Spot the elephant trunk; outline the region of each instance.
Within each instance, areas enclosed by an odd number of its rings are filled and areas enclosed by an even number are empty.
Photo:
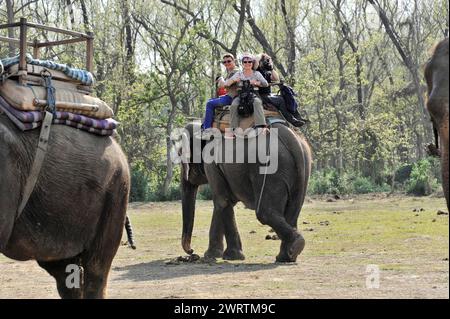
[[[182,245],[183,249],[186,253],[190,255],[193,253],[193,249],[191,247],[191,241],[194,223],[195,211],[196,196],[198,188],[198,185],[193,184],[186,180],[183,175],[181,183],[182,201],[183,220],[182,239]]]

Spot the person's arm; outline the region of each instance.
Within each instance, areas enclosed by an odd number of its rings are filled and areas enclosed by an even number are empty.
[[[279,82],[280,80],[280,78],[278,74],[275,70],[272,70],[271,80],[274,82]]]
[[[222,88],[225,87],[225,81],[223,77],[222,76],[218,78],[217,82],[218,88]]]
[[[229,87],[235,84],[236,83],[240,82],[240,77],[239,73],[235,73],[237,74],[234,74],[231,78],[226,81],[225,81],[224,85],[225,87]]]
[[[253,85],[255,85],[261,87],[267,87],[269,86],[267,81],[262,75],[260,72],[256,71],[255,74],[255,76],[256,80],[255,80]]]

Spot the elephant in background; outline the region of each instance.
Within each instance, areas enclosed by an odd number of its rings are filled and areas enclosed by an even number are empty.
[[[449,37],[439,42],[435,47],[432,56],[425,66],[425,78],[427,85],[428,93],[428,97],[426,106],[431,116],[434,128],[439,136],[439,143],[441,162],[443,189],[447,204],[447,207],[450,211],[449,184]]]
[[[182,246],[186,253],[192,254],[191,242],[194,220],[196,195],[199,185],[209,183],[213,194],[214,207],[209,236],[209,246],[204,257],[224,258],[230,260],[241,260],[245,258],[242,252],[242,245],[236,222],[233,208],[239,200],[248,208],[255,210],[256,216],[261,223],[272,227],[282,241],[279,254],[275,259],[279,262],[295,262],[305,245],[304,239],[297,230],[297,222],[305,197],[312,162],[310,148],[305,139],[284,125],[277,123],[271,128],[277,128],[278,148],[278,170],[273,174],[267,175],[264,182],[264,174],[259,174],[260,163],[183,163],[181,185],[183,217]],[[192,150],[194,125],[190,124],[186,127],[189,137],[189,142]],[[223,240],[225,236],[227,246],[225,250]]]
[[[10,258],[21,261],[34,260],[51,275],[55,278],[59,295],[63,298],[104,298],[111,264],[119,246],[124,226],[130,186],[130,176],[127,159],[117,142],[112,137],[100,137],[62,125],[54,125],[51,131],[47,153],[35,187],[22,214],[17,219],[17,214],[26,181],[29,174],[38,142],[39,130],[24,132],[19,131],[4,114],[0,113],[0,252]],[[79,286],[68,287],[66,281],[71,272],[75,275],[75,268],[79,274]]]

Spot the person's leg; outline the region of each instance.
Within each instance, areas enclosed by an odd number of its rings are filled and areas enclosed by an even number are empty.
[[[240,102],[240,98],[238,97],[236,97],[233,101],[230,108],[230,128],[234,129],[238,127],[239,127],[239,120],[238,107]]]
[[[216,107],[218,107],[228,105],[232,102],[232,98],[228,95],[224,95],[224,96],[217,98],[211,99],[207,102],[205,116],[204,123],[203,121],[202,128],[204,130],[212,127],[212,123],[214,118],[214,111]]]
[[[259,97],[255,97],[253,104],[254,110],[254,114],[253,114],[256,128],[257,127],[264,127],[266,126],[266,122],[264,114],[263,106],[262,101]]]

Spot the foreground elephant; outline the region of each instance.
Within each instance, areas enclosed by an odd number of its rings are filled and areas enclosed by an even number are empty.
[[[305,241],[297,229],[297,222],[304,200],[311,167],[311,151],[306,141],[292,130],[281,124],[276,124],[271,127],[278,129],[276,136],[278,140],[278,170],[273,174],[266,175],[265,186],[261,195],[264,182],[264,175],[259,172],[260,164],[237,163],[183,164],[181,184],[182,195],[183,217],[182,247],[187,253],[192,254],[191,243],[195,209],[195,199],[199,184],[209,183],[213,194],[214,208],[209,237],[209,247],[204,257],[221,257],[232,260],[245,258],[242,252],[242,246],[235,219],[233,208],[238,201],[242,201],[246,207],[256,211],[256,216],[260,222],[273,228],[281,240],[280,252],[275,260],[282,262],[294,262],[304,247]],[[185,127],[192,137],[193,126],[189,125]],[[225,235],[227,247],[224,251],[223,239]],[[272,130],[270,134],[275,134],[276,130]],[[190,141],[191,147],[193,142],[191,137]]]
[[[16,221],[16,215],[37,146],[39,129],[23,133],[17,130],[6,116],[0,113],[0,252],[10,258],[18,260],[36,260],[40,266],[56,279],[58,292],[62,298],[103,298],[112,261],[119,246],[124,226],[130,183],[127,160],[120,147],[112,137],[98,137],[79,130],[60,125],[54,125],[51,130],[48,151],[38,180],[25,209]],[[81,274],[79,289],[73,287],[70,283],[77,285],[76,273]]]
[[[439,143],[441,159],[442,179],[443,187],[448,209],[450,209],[449,186],[449,39],[446,38],[435,46],[433,54],[431,58],[426,65],[425,72],[425,77],[428,89],[428,93],[427,108],[432,118],[433,124],[439,135]]]

